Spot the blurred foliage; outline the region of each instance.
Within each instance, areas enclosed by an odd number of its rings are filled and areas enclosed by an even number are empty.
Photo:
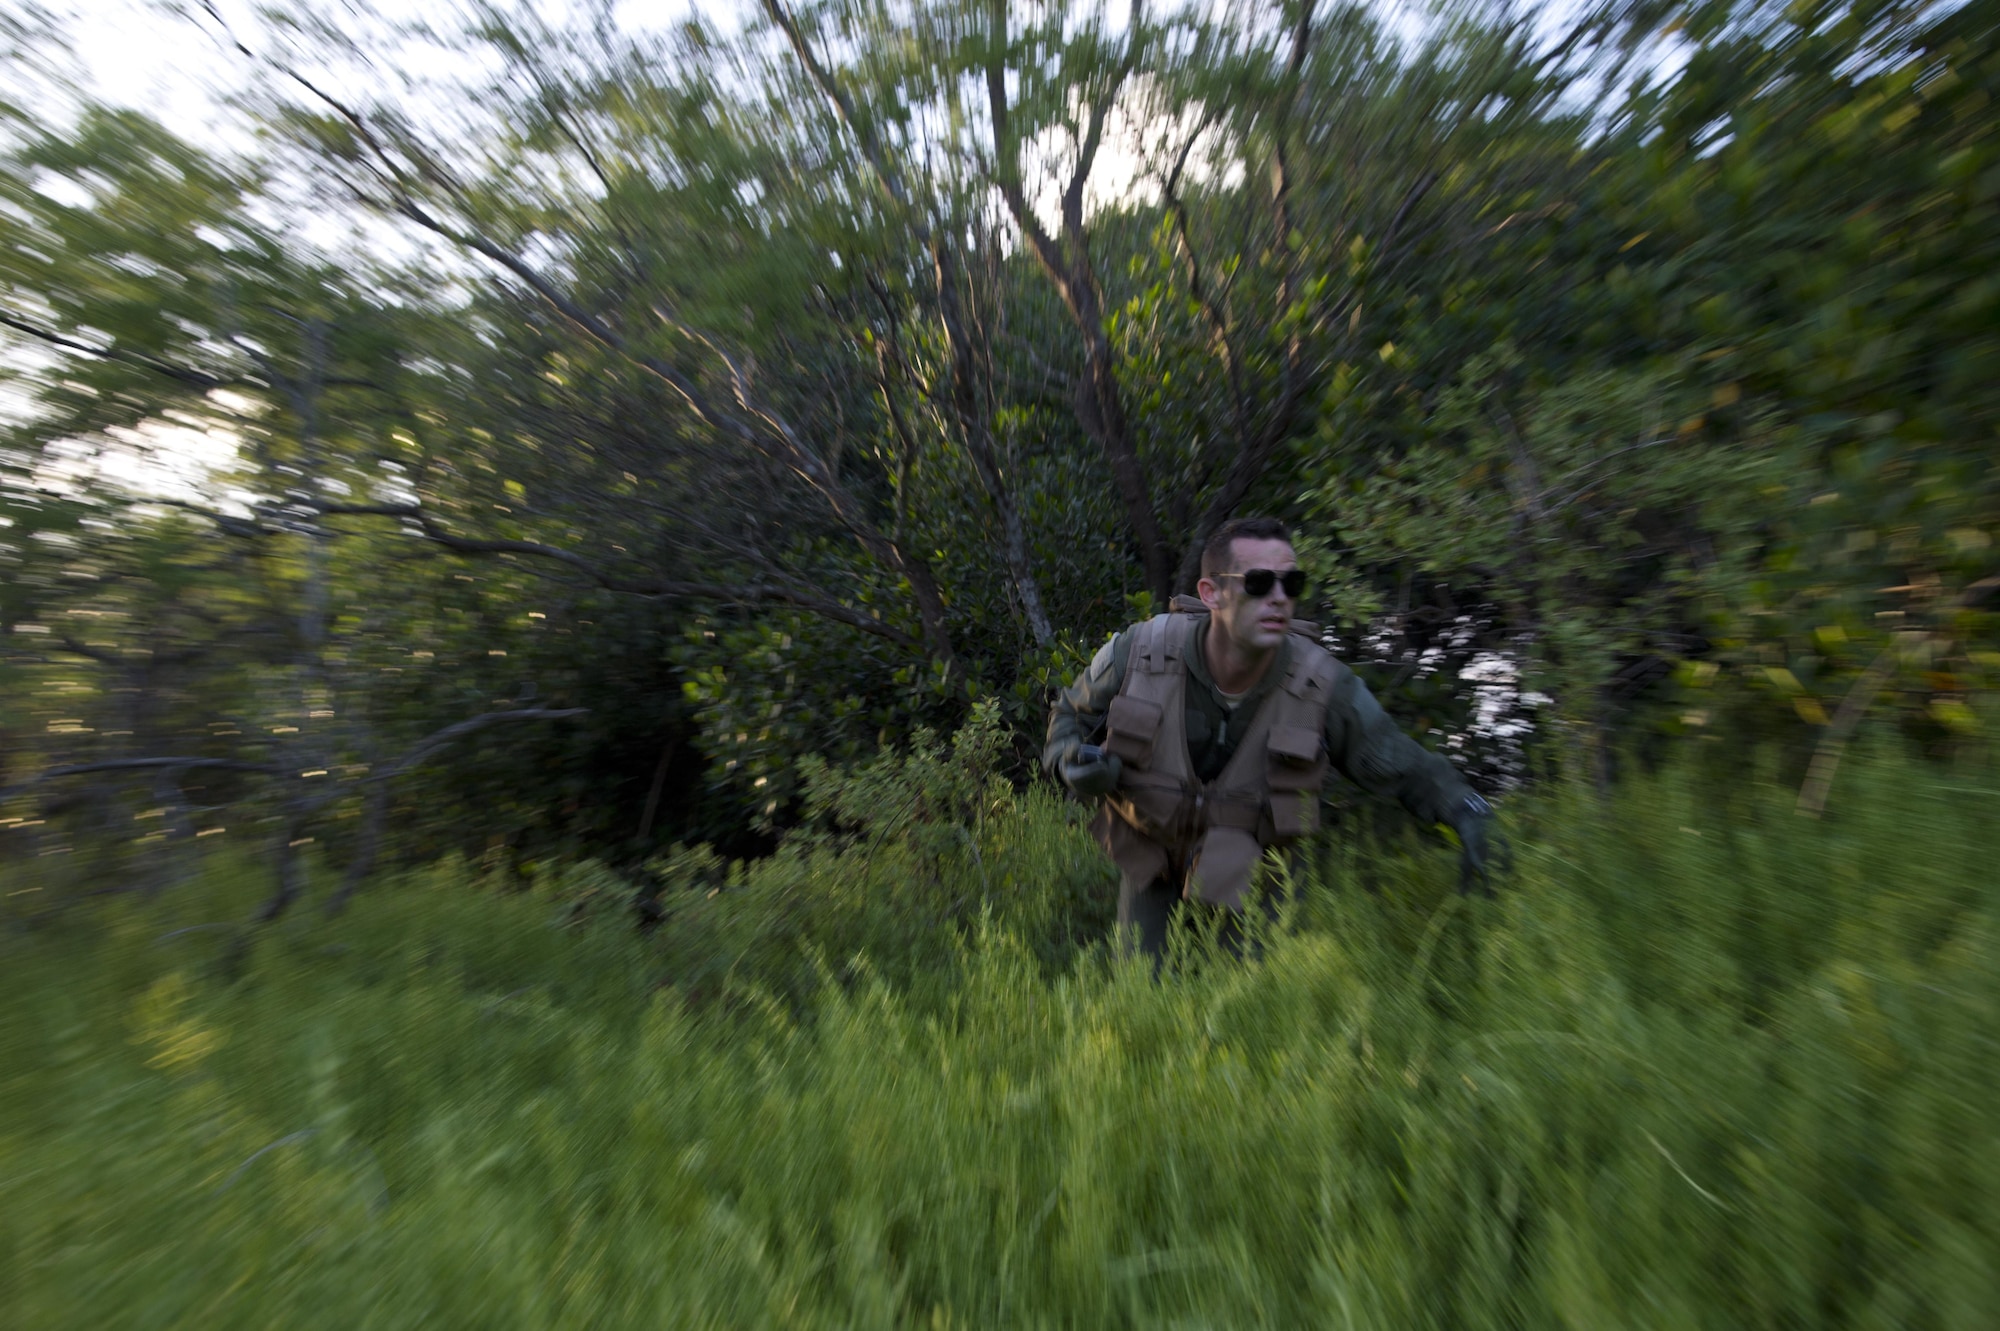
[[[1809,742],[1857,687],[1889,693],[1919,733],[1971,730],[1968,694],[1989,684],[2000,494],[1992,365],[2000,350],[1994,244],[2000,206],[2000,142],[1992,107],[2000,66],[1992,11],[1985,7],[1806,4],[1782,10],[1709,4],[1675,11],[1684,67],[1636,86],[1603,135],[1582,146],[1563,186],[1492,199],[1490,215],[1514,236],[1501,263],[1428,289],[1394,341],[1337,369],[1307,466],[1348,615],[1407,613],[1410,583],[1446,600],[1473,590],[1527,646],[1531,683],[1554,694],[1565,722],[1613,726],[1647,660],[1701,663],[1681,677],[1708,690],[1732,682],[1768,702],[1729,708],[1734,735],[1790,733]],[[1653,720],[1671,730],[1715,724],[1720,714],[1702,696]],[[1885,656],[1899,667],[1884,678],[1865,669]]]
[[[1683,760],[1603,796],[1575,782],[1518,801],[1518,876],[1496,902],[1454,896],[1443,850],[1337,848],[1301,873],[1306,896],[1257,964],[1230,963],[1189,933],[1170,983],[1062,942],[1076,867],[1099,864],[1069,805],[990,780],[1001,733],[985,722],[956,744],[820,777],[816,827],[786,853],[729,869],[687,850],[662,863],[675,927],[636,936],[617,876],[600,864],[538,870],[529,892],[454,860],[406,876],[332,923],[293,917],[239,944],[237,918],[263,888],[261,866],[218,854],[188,890],[148,903],[102,903],[20,929],[34,896],[0,897],[0,1321],[16,1326],[160,1323],[427,1326],[1324,1325],[1464,1329],[1645,1324],[1774,1328],[1982,1327],[1991,1318],[2000,1253],[1991,1031],[2000,999],[1992,764],[1936,764],[1881,745],[1845,770],[1837,819],[1796,819],[1789,787]]]
[[[503,7],[403,30],[294,5],[285,42],[244,63],[238,107],[262,133],[251,157],[203,151],[138,113],[87,103],[63,122],[6,106],[0,141],[0,293],[12,409],[0,441],[0,789],[61,766],[179,755],[208,767],[96,770],[10,795],[0,858],[91,854],[89,874],[168,882],[203,831],[268,839],[296,887],[301,847],[366,868],[379,826],[402,851],[524,864],[562,849],[636,863],[683,839],[757,852],[814,809],[808,754],[846,764],[958,726],[990,696],[1021,775],[1048,696],[1110,633],[1187,583],[1186,551],[1222,516],[1264,510],[1297,520],[1321,618],[1408,728],[1492,785],[1581,766],[1607,777],[1620,746],[1698,733],[1785,744],[1794,779],[1883,705],[1940,754],[1979,736],[1977,696],[2000,670],[1996,617],[1996,83],[2000,60],[1991,5],[1588,5],[1557,20],[1464,6],[1391,27],[1363,7],[1288,5],[1264,17],[1170,8],[1125,26],[1092,9],[828,1],[649,33]],[[469,81],[406,95],[395,78],[441,50]],[[368,224],[330,248],[298,221],[312,209]],[[292,75],[361,55],[333,98]],[[52,33],[20,24],[11,43],[59,65]],[[1495,723],[1489,703],[1507,688],[1548,702]],[[197,446],[229,461],[188,477]]]

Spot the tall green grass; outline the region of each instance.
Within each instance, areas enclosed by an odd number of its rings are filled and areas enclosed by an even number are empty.
[[[199,887],[148,906],[119,903],[0,933],[0,1326],[1114,1326],[1990,1328],[2000,1317],[2000,953],[1995,934],[2000,780],[1882,755],[1854,759],[1827,822],[1795,818],[1787,791],[1747,774],[1723,787],[1682,771],[1507,810],[1518,872],[1494,902],[1456,897],[1446,851],[1331,849],[1300,870],[1302,898],[1247,964],[1189,945],[1162,981],[1086,942],[1111,887],[1071,808],[992,785],[963,745],[821,783],[813,831],[770,862],[729,875],[691,855],[667,866],[667,920],[641,938],[602,870],[551,871],[533,894],[482,892],[451,867],[379,886],[331,924],[300,914],[239,952],[226,931],[185,929],[237,916],[260,888],[249,867],[219,864]]]

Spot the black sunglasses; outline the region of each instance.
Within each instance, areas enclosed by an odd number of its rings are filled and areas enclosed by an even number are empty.
[[[1287,598],[1296,600],[1301,597],[1306,586],[1306,575],[1303,570],[1295,568],[1280,574],[1268,568],[1254,568],[1243,572],[1212,575],[1217,578],[1242,578],[1245,594],[1256,599],[1267,596],[1275,585],[1281,585]]]

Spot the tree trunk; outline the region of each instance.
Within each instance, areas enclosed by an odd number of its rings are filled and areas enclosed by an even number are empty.
[[[273,922],[303,896],[306,888],[306,874],[303,859],[298,852],[303,837],[304,819],[295,812],[283,818],[274,848],[277,872],[277,885],[273,895],[259,910],[255,918],[260,923]]]
[[[1151,492],[1125,413],[1117,372],[1117,354],[1102,326],[1101,307],[1094,279],[1086,269],[1057,284],[1085,342],[1086,375],[1075,392],[1075,407],[1080,424],[1105,455],[1139,550],[1147,586],[1162,607],[1171,596],[1174,560],[1155,513]]]
[[[372,868],[377,856],[390,796],[389,781],[377,778],[372,784],[353,855],[340,885],[326,903],[324,913],[329,917],[340,914]]]
[[[670,734],[662,748],[652,779],[637,832],[637,841],[645,842],[651,831],[658,808],[670,762],[678,746],[678,736]]]
[[[976,386],[976,355],[959,298],[956,257],[947,244],[934,240],[932,248],[940,311],[950,354],[953,408],[969,455],[1000,521],[1005,561],[1031,635],[1038,647],[1047,647],[1055,638],[1028,556],[1025,528],[1001,470],[991,428],[990,414],[982,408]]]

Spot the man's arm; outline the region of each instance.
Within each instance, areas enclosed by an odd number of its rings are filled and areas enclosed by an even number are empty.
[[[1042,757],[1043,768],[1060,781],[1063,765],[1071,761],[1080,746],[1094,742],[1103,729],[1106,711],[1121,689],[1130,652],[1130,630],[1118,634],[1103,645],[1083,673],[1069,686],[1060,692],[1052,705]]]
[[[1342,666],[1333,685],[1325,719],[1325,737],[1331,762],[1339,771],[1372,793],[1396,799],[1423,824],[1447,823],[1456,826],[1469,795],[1476,799],[1471,787],[1447,759],[1428,750],[1402,732],[1356,674]]]
[[[1331,760],[1342,772],[1370,791],[1398,799],[1412,815],[1427,824],[1447,823],[1458,834],[1461,850],[1459,891],[1492,893],[1488,862],[1490,843],[1498,842],[1503,866],[1506,860],[1504,844],[1489,829],[1493,811],[1444,757],[1429,751],[1400,731],[1369,690],[1350,669],[1340,668],[1326,714],[1325,734]]]

